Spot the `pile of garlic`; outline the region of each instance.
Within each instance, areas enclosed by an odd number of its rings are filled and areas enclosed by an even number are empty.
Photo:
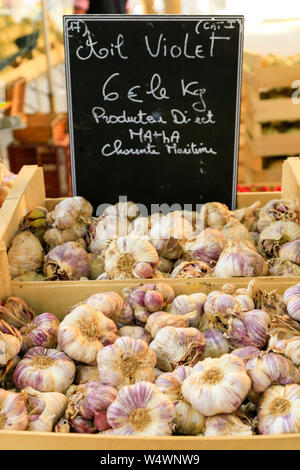
[[[37,315],[24,301],[16,297],[9,298],[0,308],[0,415],[0,429],[7,430],[51,431],[61,433],[96,433],[100,435],[136,435],[141,436],[190,435],[205,436],[271,434],[300,432],[300,315],[300,284],[290,287],[282,296],[273,291],[265,292],[251,280],[247,288],[237,289],[233,284],[225,284],[220,290],[212,291],[207,295],[200,292],[175,296],[173,289],[166,283],[144,284],[137,287],[124,289],[123,298],[116,292],[98,292],[70,309],[61,322],[51,313],[47,312]]]
[[[99,218],[92,217],[93,209],[91,204],[80,196],[63,199],[50,214],[45,208],[35,208],[29,211],[21,222],[8,250],[8,256],[11,275],[16,281],[69,280],[121,280],[126,279],[198,278],[210,276],[223,277],[250,277],[270,275],[287,276],[300,275],[300,227],[297,217],[298,202],[290,200],[272,200],[259,210],[259,201],[247,208],[230,211],[226,205],[215,202],[204,204],[199,212],[177,211],[166,214],[157,213],[145,218],[140,216],[138,206],[130,202],[107,207]]]

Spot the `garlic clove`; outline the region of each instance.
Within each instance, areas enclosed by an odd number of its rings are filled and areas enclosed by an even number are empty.
[[[165,312],[154,312],[148,319],[145,328],[150,334],[154,339],[158,332],[163,328],[169,326],[186,328],[189,327],[197,327],[199,320],[199,316],[197,312],[198,311],[190,312],[184,315],[178,315]]]
[[[144,341],[148,344],[150,343],[152,339],[150,334],[142,327],[138,326],[124,326],[118,330],[119,335],[122,336],[126,336],[130,337],[134,339],[140,339]]]
[[[206,344],[203,356],[204,358],[208,357],[215,358],[219,357],[230,352],[229,344],[227,340],[221,331],[217,329],[207,329],[203,331],[206,342]]]
[[[19,394],[7,391],[1,388],[0,389],[0,430],[25,430],[27,426],[28,422],[28,416],[25,404],[22,396]]]

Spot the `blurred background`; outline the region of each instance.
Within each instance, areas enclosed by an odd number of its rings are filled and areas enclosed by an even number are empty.
[[[62,14],[93,12],[99,13],[150,14],[243,14],[245,18],[245,32],[239,163],[239,190],[247,191],[279,189],[282,163],[287,156],[300,155],[300,100],[292,98],[300,87],[300,1],[294,0],[176,0],[65,0],[0,0],[0,156],[5,168],[16,174],[24,164],[37,164],[43,166],[45,174],[47,197],[56,197],[70,194],[70,166],[62,25]]]

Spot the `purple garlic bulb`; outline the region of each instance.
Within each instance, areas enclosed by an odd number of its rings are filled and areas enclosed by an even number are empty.
[[[174,300],[175,294],[171,286],[167,284],[163,283],[159,283],[155,285],[149,284],[142,285],[135,288],[130,292],[128,296],[127,301],[133,310],[136,320],[142,323],[146,323],[149,316],[156,311],[160,311]]]
[[[53,348],[57,347],[57,334],[60,323],[56,316],[50,313],[44,313],[35,317],[32,323],[22,327],[20,331],[22,335],[22,348],[21,350],[23,353],[34,347]]]
[[[203,332],[206,342],[206,344],[203,356],[206,357],[216,358],[220,357],[224,354],[230,353],[230,349],[228,341],[224,336],[220,330],[216,329],[208,329]]]
[[[270,317],[264,310],[253,310],[252,311],[233,314],[229,321],[228,337],[231,347],[235,348],[247,346],[254,346],[259,348],[263,348],[267,339],[267,333],[270,322]]]
[[[84,249],[74,242],[67,242],[54,248],[45,256],[44,273],[45,277],[49,278],[52,280],[78,280],[82,277],[86,277],[89,278],[90,274],[90,268],[88,254]]]

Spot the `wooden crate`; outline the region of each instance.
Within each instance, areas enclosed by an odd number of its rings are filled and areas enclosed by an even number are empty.
[[[248,178],[248,182],[257,182],[260,178],[275,181],[276,175],[269,174],[267,178],[263,170],[265,158],[276,156],[283,156],[296,155],[300,154],[300,131],[282,133],[264,134],[262,128],[263,123],[272,122],[288,121],[291,122],[300,121],[300,105],[295,105],[292,101],[291,97],[282,98],[262,99],[260,95],[262,90],[268,90],[279,87],[290,87],[292,96],[292,83],[300,78],[300,65],[277,65],[266,67],[261,67],[261,55],[254,53],[245,50],[244,57],[244,72],[243,77],[246,96],[246,110],[245,114],[246,142],[247,149],[245,154],[244,165],[250,171],[244,170]]]
[[[65,119],[62,114],[52,113],[37,113],[33,114],[29,114],[22,116],[26,126],[24,129],[13,130],[14,137],[18,142],[26,144],[43,144],[52,143],[60,140],[63,136],[65,128]]]
[[[44,206],[50,211],[54,209],[55,205],[63,199],[46,199],[43,178],[43,172],[41,168],[34,166],[24,166],[19,175],[7,201],[5,201],[0,213],[0,239],[3,243],[0,252],[0,296],[7,296],[12,295],[13,288],[17,286],[16,282],[10,280],[10,275],[8,265],[6,250],[18,228],[19,223],[27,210],[37,206]],[[246,207],[259,200],[263,206],[270,200],[280,197],[282,193],[276,192],[259,192],[255,193],[238,193],[237,202],[238,207]],[[37,286],[42,290],[49,293],[57,283],[49,281],[37,283],[32,283],[24,282],[17,285],[21,296],[27,292],[27,286],[30,291]],[[212,282],[216,285],[220,285],[226,281],[223,279],[206,279],[209,286]],[[91,287],[95,284],[102,288],[104,281],[86,281]],[[61,287],[74,285],[74,281],[69,281],[66,283],[58,282]],[[296,171],[300,170],[296,164],[291,171]],[[109,287],[115,281],[105,281]],[[281,278],[275,279],[274,282],[281,282]],[[266,277],[266,282],[270,282],[270,277]],[[231,279],[227,279],[226,282],[231,282]],[[141,281],[138,280],[133,282],[139,283]],[[245,282],[242,278],[240,282]],[[245,279],[246,283],[250,279]]]
[[[23,449],[32,450],[138,450],[220,450],[255,449],[259,450],[272,449],[300,449],[300,434],[244,437],[246,436],[203,437],[199,436],[141,437],[90,435],[86,434],[42,433],[26,431],[0,431],[0,450],[9,450]],[[61,319],[66,315],[68,308],[91,295],[100,291],[114,291],[121,294],[124,286],[132,286],[142,284],[140,280],[124,282],[105,281],[101,283],[93,282],[52,283],[50,289],[43,289],[39,283],[22,287],[17,284],[12,286],[12,295],[21,297],[35,308],[38,314],[48,310],[55,314]],[[225,280],[215,279],[211,281],[201,280],[188,280],[174,279],[165,281],[174,288],[176,295],[193,293],[202,291],[207,293],[219,287]],[[296,282],[285,278],[278,279],[270,278],[268,279],[260,279],[259,284],[261,288],[271,290],[276,289],[281,293]],[[231,280],[239,288],[247,285],[248,280],[240,278]]]

